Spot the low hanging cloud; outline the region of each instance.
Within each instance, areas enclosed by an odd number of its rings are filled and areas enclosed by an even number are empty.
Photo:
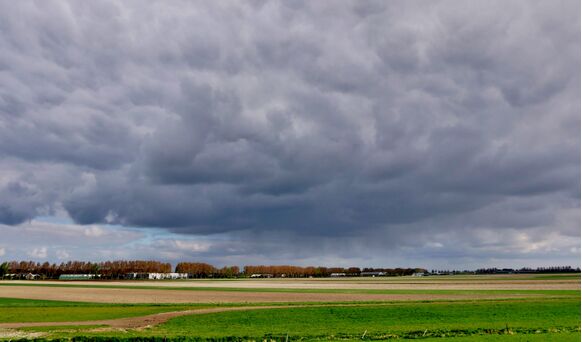
[[[579,263],[580,183],[580,5],[577,1],[537,2],[390,2],[237,2],[219,4],[172,1],[156,3],[103,2],[80,5],[73,2],[20,3],[0,6],[0,59],[0,223],[17,226],[35,218],[63,213],[84,226],[87,238],[100,237],[99,224],[159,229],[188,236],[229,236],[229,243],[217,249],[252,261],[281,254],[294,261],[339,260],[333,246],[344,246],[346,253],[371,245],[373,256],[358,254],[357,259],[392,260],[407,255],[403,247],[443,250],[454,237],[460,255],[478,258],[473,249],[488,233],[511,236],[503,250],[552,256],[552,248],[568,247],[572,262]],[[206,243],[157,241],[180,255],[209,252]],[[483,259],[501,252],[484,247]]]

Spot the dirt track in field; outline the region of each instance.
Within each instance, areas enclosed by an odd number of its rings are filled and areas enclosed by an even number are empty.
[[[64,287],[0,286],[0,297],[32,299],[109,303],[249,303],[282,302],[336,302],[361,301],[451,300],[486,299],[525,297],[523,295],[501,294],[414,294],[369,294],[335,293],[299,293],[277,292],[248,292],[226,291],[202,291],[180,290],[97,288]]]

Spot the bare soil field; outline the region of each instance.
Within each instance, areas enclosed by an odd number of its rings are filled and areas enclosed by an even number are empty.
[[[338,293],[299,293],[277,292],[247,292],[225,291],[198,291],[176,290],[140,289],[82,288],[76,287],[62,287],[2,286],[0,290],[0,297],[51,300],[108,303],[249,303],[272,302],[336,302],[359,301],[389,301],[412,300],[448,300],[508,298],[523,297],[526,295],[508,294],[364,294]]]
[[[106,286],[128,286],[159,287],[218,288],[265,289],[277,288],[282,289],[327,289],[350,290],[580,290],[580,279],[555,279],[533,280],[514,275],[510,277],[501,274],[500,276],[487,276],[467,278],[440,278],[432,277],[422,278],[418,277],[380,278],[310,279],[255,279],[233,280],[198,280],[162,281],[32,281],[0,281],[0,284],[4,283],[17,284],[42,284]]]

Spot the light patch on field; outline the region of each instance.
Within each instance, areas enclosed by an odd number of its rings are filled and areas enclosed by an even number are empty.
[[[0,328],[0,339],[12,340],[13,339],[32,339],[39,338],[43,336],[45,336],[49,333],[43,332],[28,332],[19,330],[11,329],[4,329]]]

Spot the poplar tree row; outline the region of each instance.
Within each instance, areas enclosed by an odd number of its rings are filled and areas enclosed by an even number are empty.
[[[223,278],[261,276],[278,277],[318,277],[341,276],[358,276],[376,272],[389,276],[397,276],[410,275],[417,272],[425,272],[426,270],[418,268],[367,268],[361,269],[357,267],[344,268],[340,267],[318,267],[310,266],[306,267],[287,265],[246,265],[241,272],[238,266],[227,266],[219,268],[206,263],[192,262],[179,262],[174,269],[176,273],[187,273],[189,278]],[[59,264],[46,262],[42,263],[30,261],[11,261],[0,264],[0,277],[8,275],[17,275],[22,276],[29,273],[39,275],[43,278],[57,278],[63,274],[90,274],[97,275],[103,279],[124,279],[128,273],[168,273],[172,272],[171,264],[149,260],[118,260],[99,262],[73,261],[64,262]]]
[[[210,277],[223,278],[228,278],[237,277],[241,274],[238,266],[226,266],[220,269],[206,263],[180,262],[182,263],[178,263],[175,269],[177,273],[188,273],[190,278],[206,278]]]
[[[119,279],[124,278],[127,273],[167,273],[172,271],[171,264],[157,261],[133,260],[118,260],[116,261],[93,262],[77,261],[72,261],[64,262],[59,264],[46,262],[42,263],[30,261],[11,261],[0,264],[0,276],[4,276],[8,274],[25,274],[29,273],[36,274],[49,278],[57,278],[62,274],[99,274],[101,278],[110,279]]]
[[[389,276],[404,276],[416,273],[441,274],[457,274],[461,273],[482,274],[509,273],[579,273],[581,268],[573,268],[569,266],[542,267],[538,268],[504,269],[491,268],[472,271],[439,271],[433,270],[429,273],[423,268],[366,268],[352,267],[348,268],[334,267],[316,267],[310,266],[306,267],[287,265],[246,265],[241,272],[238,266],[227,266],[218,268],[206,263],[192,262],[181,262],[176,265],[175,272],[180,273],[187,273],[189,278],[225,278],[258,276],[279,277],[317,277],[370,275],[374,273]],[[168,273],[172,272],[171,264],[150,260],[117,260],[100,262],[73,261],[63,262],[59,264],[46,262],[42,263],[30,261],[13,261],[0,263],[0,278],[10,275],[22,278],[29,273],[38,275],[42,278],[57,278],[63,274],[90,274],[97,275],[102,279],[124,279],[128,273]]]

